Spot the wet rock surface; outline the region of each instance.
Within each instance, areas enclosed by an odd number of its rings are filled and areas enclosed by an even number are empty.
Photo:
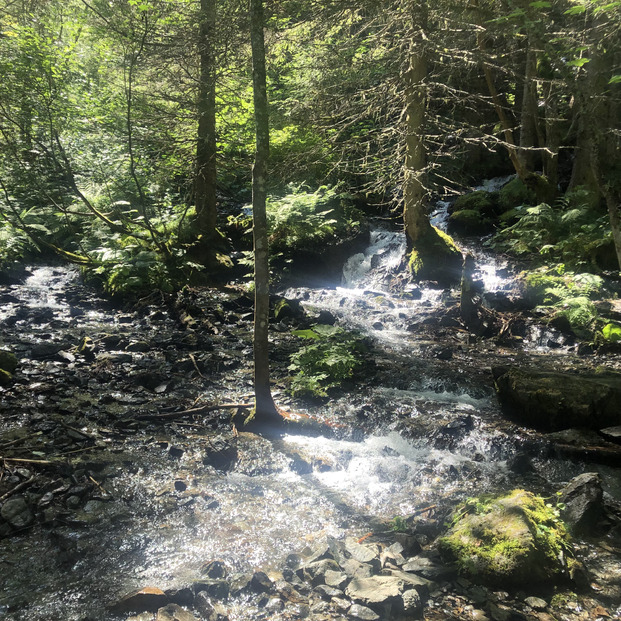
[[[582,588],[545,585],[525,592],[500,592],[471,583],[438,557],[435,543],[455,505],[468,496],[520,487],[553,496],[573,477],[590,470],[582,450],[595,439],[555,439],[507,421],[496,404],[490,367],[525,358],[582,373],[601,360],[550,357],[472,336],[459,324],[455,293],[416,287],[402,299],[382,294],[381,281],[392,278],[380,259],[364,254],[359,261],[372,263],[379,279],[356,295],[335,290],[297,291],[302,312],[284,313],[273,336],[274,393],[280,405],[314,416],[325,436],[291,436],[270,440],[231,427],[231,409],[211,409],[215,404],[248,404],[252,392],[250,300],[242,290],[187,290],[171,301],[154,296],[135,305],[115,305],[83,286],[69,269],[50,267],[33,268],[23,281],[2,286],[2,349],[14,354],[18,363],[2,393],[0,428],[0,573],[3,577],[0,617],[16,621],[56,618],[71,620],[258,619],[488,618],[579,619],[585,610],[614,618],[621,594],[619,509],[618,470],[604,465],[595,468],[602,478],[603,529],[578,544],[576,554],[584,566]],[[299,345],[289,328],[307,328],[321,316],[325,322],[346,325],[353,319],[367,321],[375,340],[368,356],[374,360],[352,391],[333,395],[328,405],[295,403],[285,395],[288,357]],[[159,599],[141,610],[116,608],[128,593],[153,590]],[[618,361],[611,355],[606,364],[618,369]],[[384,590],[386,600],[373,593]]]

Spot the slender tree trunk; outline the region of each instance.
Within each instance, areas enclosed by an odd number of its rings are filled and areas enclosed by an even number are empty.
[[[426,0],[412,2],[411,15],[415,33],[412,37],[408,69],[405,75],[406,101],[406,146],[404,192],[404,222],[408,243],[413,245],[428,232],[431,227],[425,208],[425,200],[428,194],[425,184],[426,150],[424,140],[424,128],[426,113],[427,97],[425,80],[427,76],[427,61],[425,51]]]
[[[198,100],[198,137],[197,144],[195,190],[196,218],[198,234],[202,236],[202,241],[207,243],[213,239],[215,233],[217,212],[216,203],[216,187],[217,179],[216,156],[217,152],[216,131],[216,83],[215,50],[216,0],[201,0],[200,37],[200,74]]]
[[[260,422],[278,417],[271,393],[270,384],[268,338],[269,306],[269,298],[268,233],[266,211],[266,188],[267,166],[269,155],[269,121],[266,82],[263,5],[262,0],[250,0],[250,22],[253,72],[253,91],[256,137],[256,145],[255,160],[252,173],[252,192],[255,281],[254,338],[253,343],[254,355],[255,422]]]

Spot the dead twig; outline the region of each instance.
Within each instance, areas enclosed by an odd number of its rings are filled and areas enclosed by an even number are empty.
[[[40,436],[42,432],[35,432],[37,433],[30,434],[25,436],[1,445],[0,446],[0,450],[4,450],[4,449],[15,445],[25,441],[34,437]]]
[[[141,415],[136,417],[137,420],[173,420],[179,418],[216,411],[223,409],[249,409],[253,407],[253,404],[241,403],[232,403],[228,404],[221,404],[200,406],[195,408],[192,408],[178,412],[174,412],[158,414],[149,414]]]

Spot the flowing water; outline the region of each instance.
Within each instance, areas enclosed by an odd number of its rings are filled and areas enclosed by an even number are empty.
[[[16,621],[56,618],[68,621],[115,618],[103,610],[106,603],[129,591],[149,585],[165,588],[185,586],[196,576],[202,563],[221,558],[232,571],[278,568],[286,556],[326,537],[362,536],[376,520],[404,516],[440,503],[453,503],[466,496],[515,487],[517,477],[508,466],[510,458],[529,440],[497,423],[502,419],[490,384],[469,376],[467,368],[444,370],[439,360],[416,360],[414,354],[431,345],[414,329],[458,295],[455,291],[410,287],[398,295],[394,285],[406,245],[402,234],[382,228],[372,231],[369,248],[346,261],[342,282],[332,289],[290,289],[284,294],[300,299],[310,314],[328,310],[339,324],[360,330],[375,342],[379,366],[386,362],[386,382],[337,399],[331,404],[332,418],[377,417],[376,433],[343,439],[289,435],[274,443],[244,434],[226,437],[237,446],[236,464],[224,472],[205,462],[213,437],[198,430],[174,427],[170,434],[149,427],[124,435],[121,447],[110,429],[86,424],[102,452],[84,458],[83,467],[103,481],[104,493],[71,515],[60,516],[53,529],[40,529],[2,540],[0,618]],[[27,374],[31,349],[42,342],[60,342],[63,350],[71,350],[68,333],[76,340],[105,327],[109,334],[129,329],[147,338],[156,330],[162,340],[173,339],[172,324],[144,320],[128,326],[122,313],[94,304],[82,311],[69,301],[84,291],[72,270],[42,267],[34,269],[24,285],[8,288],[3,292],[17,301],[1,313],[0,319],[19,333],[15,338]],[[508,290],[513,284],[507,266],[479,254],[478,272],[488,291]],[[580,465],[548,460],[543,454],[534,458],[548,479],[540,482],[542,489],[565,480],[582,470]],[[80,382],[94,390],[101,403],[123,402],[123,394],[91,379]],[[242,605],[231,614],[232,621],[254,618]],[[136,409],[154,407],[144,395],[133,396]],[[296,454],[312,466],[302,473],[295,465]],[[44,372],[59,373],[53,363],[45,362]],[[133,362],[147,359],[150,354],[134,354]],[[69,370],[79,375],[80,367],[69,361]],[[316,407],[313,413],[325,415],[325,407]],[[29,413],[36,411],[36,403],[30,402]]]

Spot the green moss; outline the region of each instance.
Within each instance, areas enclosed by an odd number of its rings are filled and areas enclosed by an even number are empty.
[[[408,256],[408,267],[412,275],[417,279],[437,280],[444,283],[459,282],[461,275],[462,256],[461,252],[451,237],[435,227],[430,227],[429,232],[418,240]]]
[[[16,356],[12,353],[8,351],[4,350],[0,350],[0,369],[4,370],[10,374],[14,372],[18,365],[18,361]]]
[[[495,204],[494,197],[491,193],[484,191],[475,191],[458,197],[453,206],[453,213],[464,210],[470,211],[471,210],[486,215],[490,215],[494,212]]]
[[[453,526],[447,535],[439,540],[439,549],[444,556],[455,562],[460,572],[472,579],[495,584],[525,584],[558,577],[565,574],[566,566],[560,561],[569,550],[569,539],[565,527],[558,519],[557,511],[541,498],[523,490],[517,489],[506,495],[494,497],[485,497],[469,501],[459,508],[453,521]]]
[[[519,178],[515,178],[504,186],[499,193],[499,206],[503,212],[522,205],[534,205],[538,202],[535,193],[526,186]]]
[[[12,374],[7,371],[3,369],[0,369],[0,386],[7,386],[11,384],[13,377],[12,379]]]

